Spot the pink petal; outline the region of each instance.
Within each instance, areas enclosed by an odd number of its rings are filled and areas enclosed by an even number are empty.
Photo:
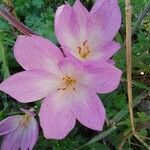
[[[86,40],[90,41],[90,42],[93,47],[97,47],[100,44],[104,45],[103,44],[108,42],[112,40],[115,36],[119,29],[121,25],[121,15],[117,0],[105,0],[102,5],[99,5],[100,2],[96,2],[97,7],[96,5],[94,9],[94,10],[90,12],[90,16],[87,21],[87,35],[88,39]]]
[[[29,36],[20,36],[18,37],[14,47],[14,53],[15,57],[19,63],[23,66],[23,68],[27,70],[34,69],[42,70],[53,71],[53,72],[56,70],[58,61],[63,58],[63,56],[60,50],[52,43],[48,40],[38,36],[33,35]]]
[[[0,90],[6,93],[15,99],[23,103],[31,102],[43,98],[49,94],[49,92],[55,91],[57,86],[55,82],[56,81],[51,74],[50,76],[50,74],[43,71],[31,70],[33,71],[24,71],[16,74],[10,77],[0,84]]]
[[[21,118],[21,116],[19,115],[15,116],[12,116],[8,117],[0,122],[0,135],[5,135],[11,132],[17,128],[19,124],[19,122]]]
[[[31,130],[32,130],[31,125],[30,123],[29,126],[26,128],[25,129],[23,133],[22,134],[22,141],[20,145],[21,149],[22,150],[28,150],[28,149],[30,145],[30,143],[32,139],[32,135]]]
[[[67,136],[68,133],[74,128],[75,124],[75,118],[73,117],[68,105],[69,104],[62,104],[64,99],[63,96],[63,95],[56,93],[52,96],[47,97],[43,103],[42,102],[41,108],[39,114],[40,119],[40,123],[44,133],[44,136],[48,139],[62,139]],[[66,100],[67,102],[67,99]]]
[[[36,118],[32,118],[32,119],[29,125],[24,131],[22,136],[23,136],[22,142],[21,145],[21,150],[29,150],[27,149],[32,150],[37,141],[38,135],[38,125],[36,120],[34,119]]]
[[[106,62],[112,65],[115,65],[117,63],[112,59],[110,59]]]
[[[77,17],[77,21],[79,25],[80,31],[80,40],[81,42],[85,41],[86,37],[85,38],[86,34],[86,21],[89,14],[88,9],[87,11],[86,7],[84,7],[80,1],[81,0],[76,0],[73,6],[73,9]]]
[[[85,89],[81,89],[81,93],[78,97],[74,97],[74,99],[72,99],[72,110],[74,115],[80,123],[89,128],[92,129],[100,131],[104,128],[103,127],[105,120],[105,111],[104,107],[99,98],[96,94],[89,90],[87,90],[84,88]]]
[[[82,65],[79,61],[72,57],[66,57],[66,58],[60,61],[58,67],[59,65],[59,68],[62,73],[62,74],[67,75],[75,75],[75,76],[79,74],[79,75],[83,75],[82,74],[84,71],[84,69]]]
[[[102,47],[100,51],[101,55],[101,57],[102,59],[107,61],[108,60],[121,48],[120,44],[114,41],[110,41],[112,42],[109,42]]]
[[[28,114],[32,117],[35,117],[37,115],[33,112],[35,111],[34,108],[32,108],[29,110],[21,108],[19,109],[26,114]]]
[[[56,12],[55,19],[55,32],[59,42],[61,45],[62,46],[66,46],[73,49],[77,47],[76,46],[79,41],[79,31],[80,31],[76,16],[76,15],[73,10],[72,7],[67,4],[65,5],[64,5],[58,8]]]
[[[19,150],[19,149],[21,146],[22,138],[22,134],[24,130],[24,128],[21,128],[19,127],[17,128],[12,132],[6,136],[5,136],[3,141],[1,150]]]
[[[100,9],[98,8],[101,8],[103,4],[106,0],[96,0],[90,12],[90,13],[94,13]]]
[[[120,70],[108,63],[100,61],[97,62],[93,61],[94,62],[88,62],[85,66],[85,67],[87,71],[87,72],[91,73],[91,79],[89,84],[89,88],[90,88],[94,91],[98,93],[108,93],[113,91],[118,88],[119,84],[121,79],[122,71]],[[88,63],[90,64],[88,65],[87,65]]]
[[[32,131],[31,129],[32,137],[32,138],[30,142],[29,150],[32,150],[38,139],[39,131],[38,122],[33,118],[31,125],[32,127],[31,126]]]

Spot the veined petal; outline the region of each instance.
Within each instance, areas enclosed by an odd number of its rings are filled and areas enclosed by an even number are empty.
[[[31,126],[31,122],[26,129],[25,127],[25,129],[22,134],[22,141],[20,145],[21,150],[28,150],[30,145],[30,143],[32,139],[32,136],[31,129],[32,131]]]
[[[73,98],[72,101],[72,111],[74,115],[80,123],[89,128],[92,129],[100,131],[104,128],[103,127],[105,120],[105,111],[104,107],[99,98],[95,93],[85,88],[84,89],[80,89],[80,94]]]
[[[121,25],[121,15],[117,0],[105,0],[102,5],[99,6],[99,9],[97,5],[96,7],[98,8],[94,8],[94,10],[90,12],[90,16],[87,20],[87,35],[88,39],[87,39],[91,44],[93,47],[97,47],[100,44],[104,45],[106,43],[112,40],[118,31]],[[97,4],[100,2],[96,2]]]
[[[60,61],[58,66],[59,66],[60,71],[64,74],[70,75],[74,74],[73,75],[77,74],[81,74],[78,72],[83,72],[84,70],[83,66],[82,65],[79,61],[72,57],[66,57],[66,58]]]
[[[56,93],[52,96],[48,96],[42,104],[41,107],[39,114],[40,120],[40,124],[43,130],[44,134],[44,136],[48,139],[62,139],[67,136],[68,133],[74,128],[76,120],[73,116],[68,105],[67,100],[68,100],[66,96],[64,99],[62,94],[58,92],[59,93]]]
[[[67,4],[65,5],[64,5],[58,8],[56,12],[55,19],[55,32],[59,42],[61,45],[62,46],[66,46],[70,48],[71,49],[75,49],[77,45],[78,42],[79,44],[79,30],[80,32],[79,26],[78,24],[76,15],[73,10],[72,7]]]
[[[57,62],[63,58],[63,54],[62,53],[53,43],[46,39],[35,35],[27,36],[20,35],[17,39],[17,40],[14,47],[14,53],[15,57],[20,64],[21,64],[24,69],[29,70],[34,69],[50,71],[57,71]]]
[[[0,90],[6,93],[15,99],[23,103],[31,102],[43,98],[49,94],[51,92],[55,91],[57,88],[57,81],[55,77],[56,76],[50,75],[50,74],[43,71],[33,70],[31,71],[24,71],[13,75],[0,84]]]
[[[112,59],[110,59],[106,62],[108,63],[115,66],[116,62]]]
[[[91,72],[91,79],[89,83],[89,88],[90,88],[94,91],[98,93],[108,93],[114,91],[119,85],[121,79],[122,71],[118,69],[112,65],[106,62],[102,61],[95,62],[89,62],[89,64],[88,66],[86,62],[85,68],[90,75]]]
[[[19,115],[15,115],[17,116],[12,116],[8,117],[0,122],[0,135],[5,135],[11,132],[16,129],[19,125],[19,120],[20,122],[21,116]]]
[[[38,129],[38,125],[36,120],[34,119],[36,118],[32,118],[32,119],[29,125],[24,131],[22,136],[23,136],[22,142],[21,145],[21,150],[29,150],[27,149],[32,150],[37,141],[38,135],[38,131],[39,133]]]
[[[86,10],[86,6],[85,8],[80,1],[81,0],[76,0],[73,6],[73,10],[75,13],[77,17],[77,21],[79,25],[80,31],[80,41],[84,42],[83,41],[87,38],[85,37],[86,35],[86,21],[88,17],[89,13],[87,9]]]
[[[24,130],[24,128],[21,128],[19,127],[17,128],[12,132],[4,137],[4,139],[2,145],[1,150],[19,150],[19,149],[21,146],[22,138],[22,134]]]
[[[101,45],[100,45],[96,48],[95,48],[99,53],[101,61],[102,60],[108,61],[121,47],[122,46],[118,43],[114,41],[111,41],[109,42],[103,46]]]
[[[96,0],[90,12],[90,13],[94,13],[99,10],[102,6],[103,4],[106,0]]]
[[[30,142],[29,150],[32,150],[38,139],[39,131],[38,123],[35,118],[32,119],[31,128],[32,138]]]

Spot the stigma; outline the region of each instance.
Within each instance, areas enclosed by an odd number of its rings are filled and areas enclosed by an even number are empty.
[[[89,56],[90,52],[90,50],[89,45],[87,40],[85,41],[81,44],[82,45],[77,47],[77,52],[79,56],[83,59],[85,59]]]

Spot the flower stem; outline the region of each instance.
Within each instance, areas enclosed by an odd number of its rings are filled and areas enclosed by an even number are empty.
[[[132,9],[130,0],[125,0],[126,7],[125,12],[126,10],[126,59],[127,75],[127,84],[128,98],[128,102],[130,117],[131,126],[132,130],[132,133],[137,140],[142,144],[149,150],[150,150],[150,148],[138,135],[135,130],[134,121],[133,109],[132,92],[132,27],[131,23],[132,15]]]
[[[27,27],[13,16],[12,14],[7,11],[7,8],[1,5],[0,6],[0,16],[1,16],[6,19],[6,20],[10,22],[10,24],[11,24],[16,28],[22,33],[26,35],[36,34],[32,31],[30,31],[32,30]]]
[[[130,119],[133,133],[134,132],[135,132],[134,122],[133,109],[132,94],[132,48],[131,43],[132,45],[131,39],[132,35],[131,33],[132,29],[131,24],[132,8],[130,4],[130,0],[126,0],[125,3],[126,1],[126,10],[125,8],[126,12],[126,59],[127,75],[127,82],[128,98],[129,105]]]
[[[13,16],[17,17],[14,7],[13,2],[12,4],[12,0],[3,0],[5,4],[9,7],[10,11],[10,12]]]

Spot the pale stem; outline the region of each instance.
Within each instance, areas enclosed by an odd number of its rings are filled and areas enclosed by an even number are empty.
[[[148,150],[150,150],[150,148],[138,135],[135,130],[134,121],[133,109],[132,92],[132,26],[131,22],[132,16],[132,9],[130,0],[125,0],[126,7],[125,12],[126,10],[126,59],[127,75],[127,83],[128,99],[128,103],[130,116],[130,120],[133,134],[137,140],[143,144]]]
[[[126,0],[125,3],[126,1],[126,10],[125,8],[126,12],[126,59],[127,75],[127,83],[128,99],[129,109],[131,124],[133,133],[134,132],[135,132],[134,122],[133,109],[132,94],[132,48],[131,43],[132,45],[131,38],[132,34],[131,33],[132,29],[131,22],[132,9],[130,4],[130,0]]]
[[[32,30],[27,27],[22,23],[18,20],[10,13],[8,11],[4,6],[0,5],[0,16],[1,16],[6,19],[6,20],[10,22],[10,24],[14,26],[16,28],[22,33],[26,35],[36,34],[32,31],[30,31]]]

